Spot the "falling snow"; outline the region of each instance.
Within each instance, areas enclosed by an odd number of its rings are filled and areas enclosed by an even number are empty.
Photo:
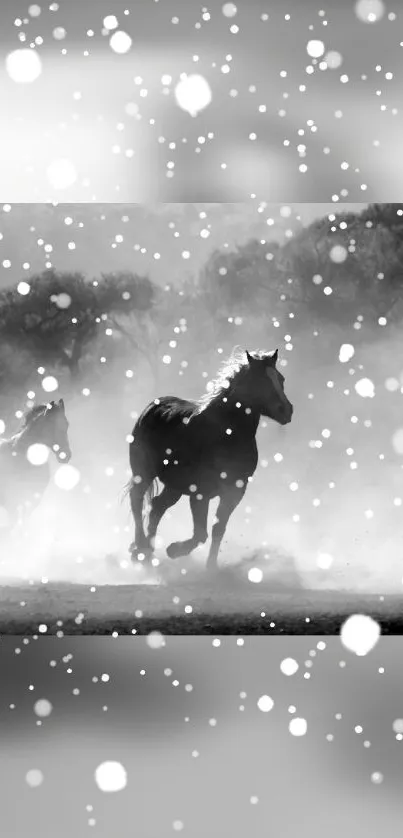
[[[269,189],[273,200],[281,200],[285,189],[297,200],[343,201],[377,198],[379,189],[399,192],[399,166],[400,106],[398,80],[401,45],[396,30],[397,11],[389,10],[382,0],[358,0],[343,7],[339,14],[319,9],[312,13],[301,3],[293,10],[253,11],[246,17],[234,2],[223,3],[214,11],[190,3],[186,16],[158,1],[131,9],[94,10],[86,21],[75,4],[28,5],[27,16],[3,22],[4,64],[8,87],[19,86],[19,96],[12,98],[2,139],[5,151],[0,166],[0,172],[5,191],[16,201],[58,200],[61,190],[73,201],[141,200],[152,193],[161,201],[193,200],[194,194],[208,190],[213,200],[250,201],[252,194],[264,201]],[[107,83],[100,81],[99,64],[106,68]],[[343,254],[335,249],[335,260],[341,262]]]

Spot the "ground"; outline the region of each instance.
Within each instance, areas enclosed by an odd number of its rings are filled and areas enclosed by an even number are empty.
[[[403,634],[403,597],[387,595],[383,596],[308,589],[302,586],[269,582],[253,584],[237,577],[233,572],[222,571],[211,579],[200,574],[192,579],[180,577],[161,584],[113,584],[93,585],[55,582],[23,584],[10,581],[0,587],[0,634],[39,634],[44,624],[47,633],[110,635],[114,630],[120,634],[147,634],[153,630],[165,634],[317,634],[336,634],[347,617],[356,613],[368,614],[381,623],[382,633]]]

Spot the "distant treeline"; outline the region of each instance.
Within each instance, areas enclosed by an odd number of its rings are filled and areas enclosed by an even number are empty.
[[[164,290],[148,279],[128,271],[87,278],[83,274],[50,270],[23,278],[16,286],[0,292],[0,382],[3,393],[26,388],[40,366],[67,374],[72,388],[78,385],[84,366],[87,377],[99,376],[103,358],[109,363],[128,356],[146,359],[152,375],[157,378],[162,356],[180,333],[190,353],[202,356],[219,342],[223,343],[233,335],[230,324],[247,319],[256,325],[280,323],[284,329],[301,330],[309,324],[360,327],[362,323],[399,323],[403,316],[403,204],[373,204],[360,214],[334,214],[318,220],[290,237],[284,245],[253,240],[231,252],[225,249],[213,253],[197,280]]]

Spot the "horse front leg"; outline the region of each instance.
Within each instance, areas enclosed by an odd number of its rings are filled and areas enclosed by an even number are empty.
[[[161,493],[153,498],[149,518],[148,537],[151,547],[154,548],[156,535],[158,527],[163,516],[167,510],[178,502],[181,496],[181,492],[171,488],[167,485],[165,485]]]
[[[175,542],[169,545],[167,549],[167,554],[170,558],[175,559],[180,557],[189,555],[195,548],[207,541],[208,536],[207,525],[209,502],[209,498],[199,495],[190,495],[190,504],[193,520],[193,535],[190,539],[180,542]]]
[[[148,487],[146,483],[142,483],[138,484],[133,482],[129,492],[131,508],[135,526],[134,539],[129,548],[129,551],[131,555],[132,561],[136,561],[141,557],[146,560],[151,559],[152,553],[152,549],[148,538],[145,533],[144,524],[143,508],[145,495]]]
[[[221,495],[216,514],[215,522],[212,529],[212,540],[206,566],[209,572],[214,572],[217,568],[217,561],[220,548],[227,526],[230,517],[242,499],[245,493],[247,484],[246,483],[240,488],[228,489],[225,493]]]

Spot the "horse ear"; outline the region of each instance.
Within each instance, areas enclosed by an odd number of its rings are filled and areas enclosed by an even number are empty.
[[[278,358],[278,349],[276,349],[274,353],[270,357],[270,361],[271,365],[275,366],[277,362]]]
[[[61,397],[58,404],[59,406],[63,411],[64,413],[65,409],[64,401]]]
[[[249,365],[252,365],[255,361],[256,360],[246,349],[246,354]]]

